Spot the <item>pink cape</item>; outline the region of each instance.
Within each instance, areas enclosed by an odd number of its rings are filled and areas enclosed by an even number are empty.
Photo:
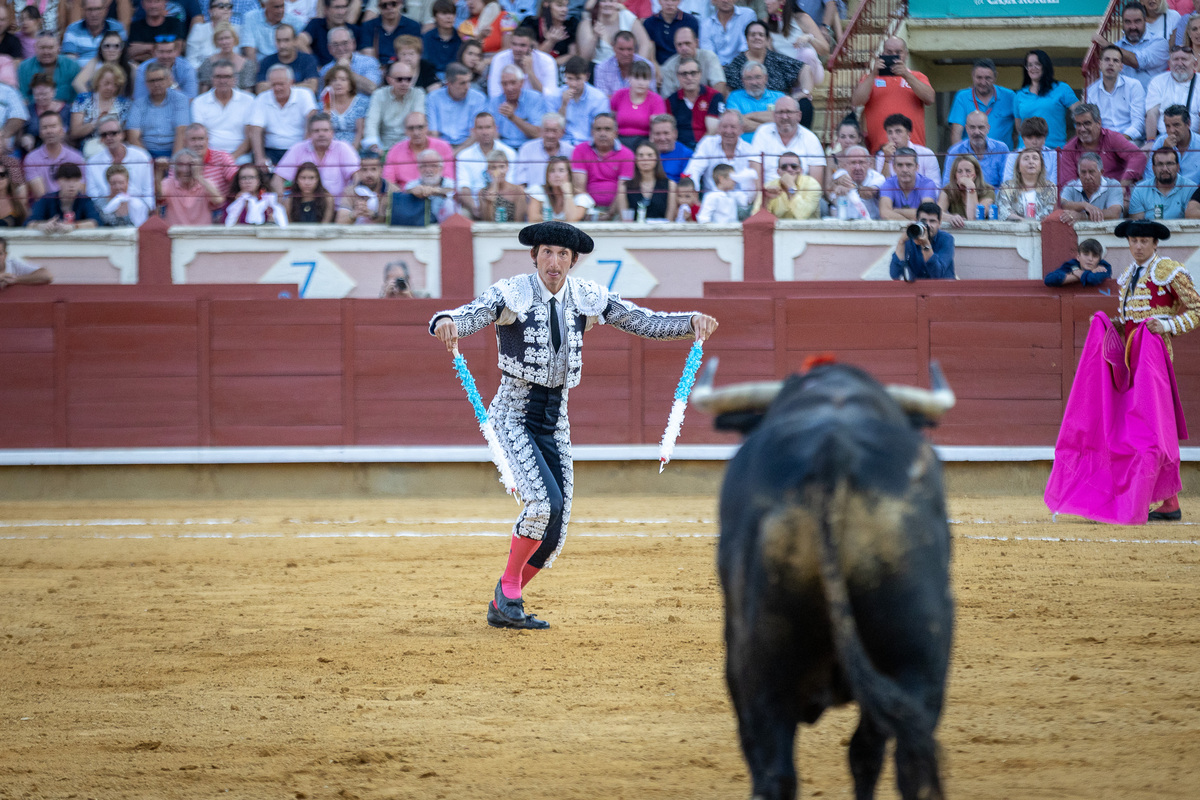
[[[1093,317],[1069,397],[1055,448],[1055,459],[1043,499],[1053,513],[1070,513],[1103,522],[1119,524],[1145,524],[1150,507],[1177,494],[1181,488],[1179,440],[1188,436],[1170,356],[1161,337],[1147,332],[1142,324],[1126,323],[1132,330],[1127,371],[1124,364],[1125,350],[1121,337],[1107,316],[1098,311]]]

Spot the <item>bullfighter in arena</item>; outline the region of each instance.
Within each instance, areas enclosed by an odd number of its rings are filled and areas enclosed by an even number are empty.
[[[583,333],[598,322],[649,339],[709,338],[719,324],[713,317],[699,313],[658,313],[639,307],[591,281],[567,276],[579,257],[592,251],[594,242],[586,233],[566,223],[553,221],[526,226],[519,235],[520,244],[529,246],[536,271],[497,282],[473,301],[456,309],[439,312],[432,318],[429,330],[453,352],[459,339],[495,323],[502,379],[488,413],[512,470],[524,507],[514,526],[507,564],[487,610],[488,625],[501,628],[544,629],[550,624],[524,611],[523,588],[541,569],[551,565],[564,544],[574,487],[568,406],[568,391],[580,382]]]
[[[1171,337],[1188,332],[1200,324],[1200,298],[1184,265],[1158,254],[1158,243],[1171,235],[1164,224],[1148,220],[1127,220],[1118,225],[1114,235],[1127,239],[1133,262],[1119,278],[1117,327],[1100,311],[1094,316],[1080,360],[1055,449],[1055,460],[1044,498],[1051,511],[1076,514],[1100,521],[1125,524],[1182,519],[1178,496],[1181,487],[1179,440],[1189,438],[1172,365]]]

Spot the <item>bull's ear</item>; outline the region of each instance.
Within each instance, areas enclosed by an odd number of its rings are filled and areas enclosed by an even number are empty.
[[[764,419],[765,413],[761,411],[737,411],[718,414],[714,420],[714,429],[725,431],[736,431],[744,435],[754,430]]]

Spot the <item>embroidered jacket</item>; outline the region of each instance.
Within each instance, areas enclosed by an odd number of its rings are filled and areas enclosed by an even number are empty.
[[[1186,268],[1177,261],[1156,256],[1137,278],[1136,285],[1130,286],[1137,265],[1132,263],[1118,279],[1120,290],[1119,319],[1122,323],[1157,318],[1166,326],[1172,336],[1192,331],[1200,322],[1200,297]],[[1170,351],[1170,335],[1166,339]]]
[[[623,299],[594,282],[569,276],[563,307],[566,322],[561,353],[565,350],[565,363],[551,351],[548,307],[543,301],[537,273],[527,273],[495,283],[477,299],[458,308],[436,313],[430,323],[431,335],[439,318],[449,316],[456,323],[460,337],[466,337],[495,322],[501,372],[538,385],[574,387],[579,384],[582,368],[582,336],[595,322],[611,325],[621,330],[644,338],[664,340],[688,338],[694,334],[691,327],[691,313],[667,313],[650,311]]]

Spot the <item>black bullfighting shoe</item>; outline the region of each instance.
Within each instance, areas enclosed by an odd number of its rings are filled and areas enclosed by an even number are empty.
[[[533,630],[549,628],[548,623],[524,612],[523,603],[523,598],[512,599],[504,596],[500,581],[496,586],[494,600],[488,604],[487,615],[487,621],[490,626],[500,628],[525,629]]]
[[[1160,511],[1150,511],[1148,515],[1148,521],[1180,521],[1182,517],[1182,510],[1178,508],[1173,511],[1166,512]]]

